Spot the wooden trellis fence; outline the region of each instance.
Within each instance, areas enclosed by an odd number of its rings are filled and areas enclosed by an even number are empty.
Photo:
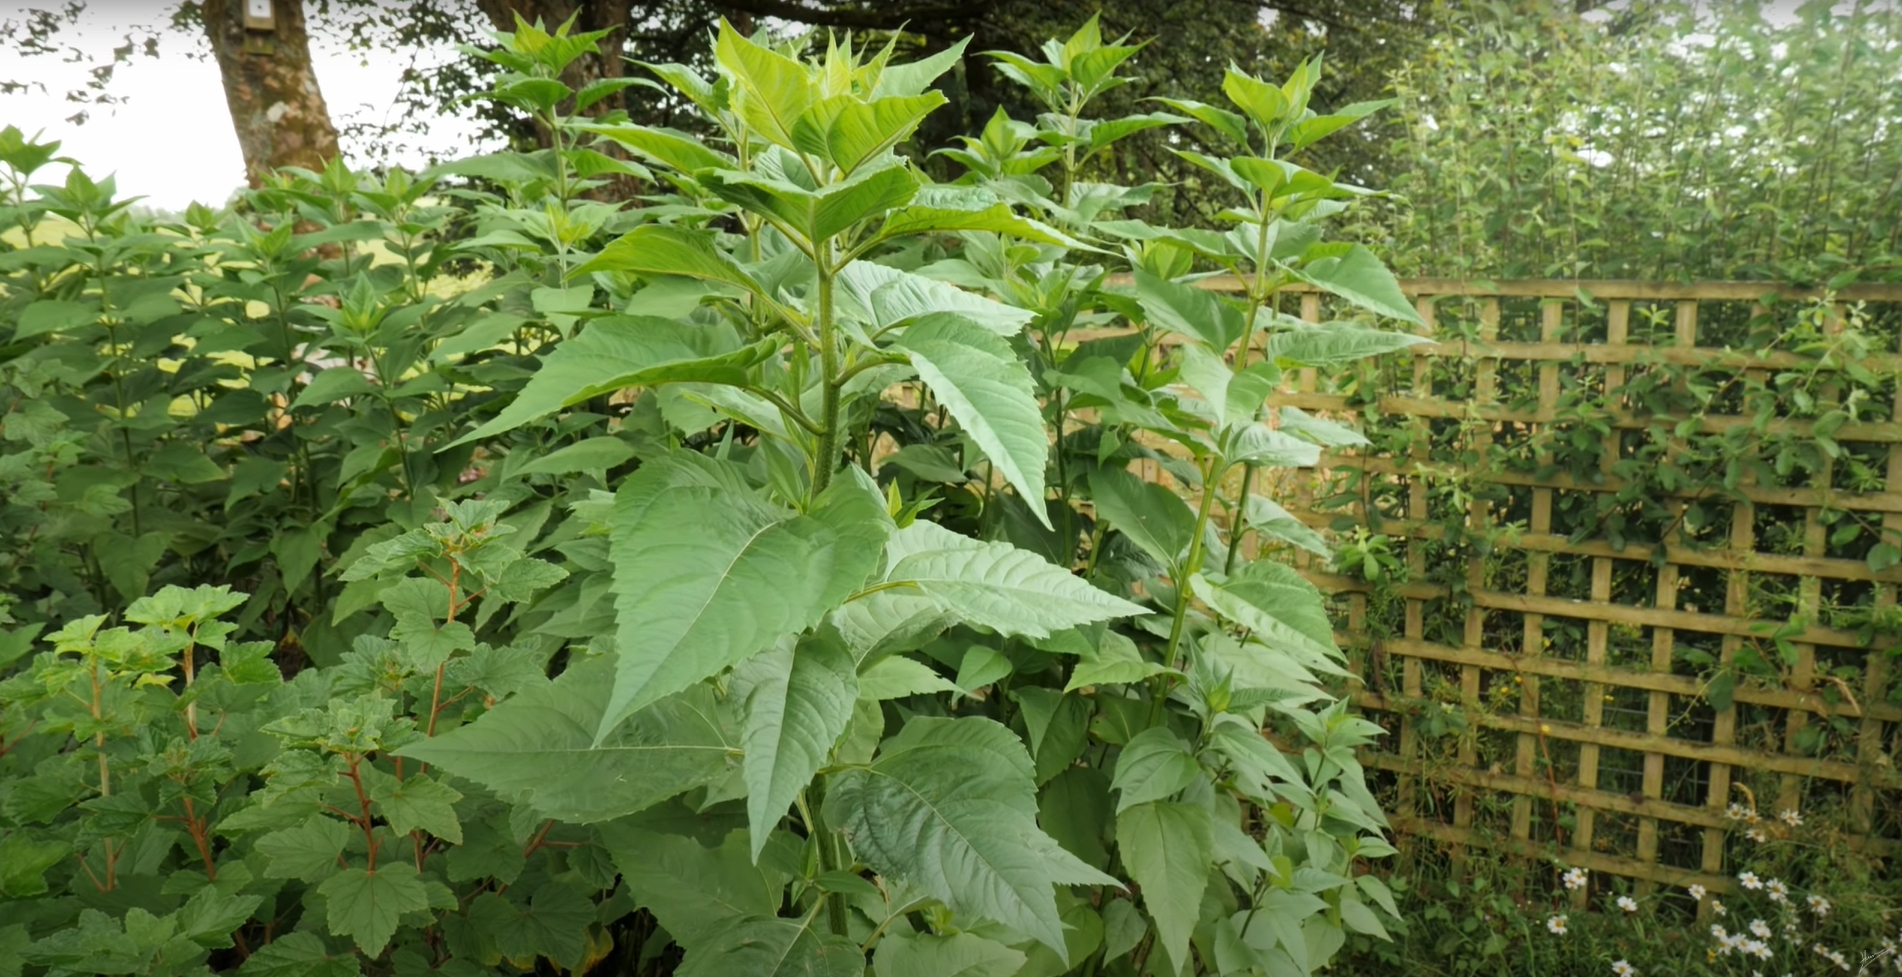
[[[1866,558],[1882,533],[1902,533],[1902,356],[1883,351],[1862,363],[1883,377],[1857,394],[1864,417],[1830,432],[1840,456],[1765,481],[1746,465],[1728,490],[1711,484],[1653,485],[1651,499],[1623,498],[1640,441],[1759,431],[1733,442],[1772,448],[1816,434],[1815,421],[1780,415],[1752,429],[1754,406],[1720,391],[1710,410],[1686,422],[1650,411],[1633,389],[1684,382],[1681,367],[1705,366],[1753,380],[1760,395],[1816,363],[1807,350],[1755,354],[1742,343],[1807,313],[1825,336],[1840,335],[1846,321],[1893,352],[1902,341],[1902,286],[1847,286],[1821,306],[1814,295],[1758,283],[1405,281],[1434,342],[1347,377],[1292,377],[1278,403],[1353,418],[1377,433],[1373,447],[1330,454],[1316,477],[1291,476],[1279,494],[1304,523],[1384,535],[1406,573],[1387,585],[1330,573],[1317,561],[1297,556],[1308,576],[1336,597],[1340,629],[1364,678],[1354,700],[1392,734],[1369,765],[1385,774],[1398,829],[1461,858],[1474,846],[1544,856],[1655,884],[1727,888],[1728,804],[1753,801],[1764,814],[1834,805],[1861,844],[1889,853],[1902,848],[1902,705],[1890,695],[1894,638],[1863,623],[1895,606],[1902,568]],[[1711,677],[1741,659],[1769,662],[1774,675],[1742,679],[1730,697],[1712,696]],[[1320,322],[1336,300],[1310,292],[1282,295],[1283,310]],[[1617,516],[1642,520],[1645,506],[1665,527],[1649,541]],[[1825,403],[1845,396],[1844,384],[1811,385]],[[1865,528],[1846,540],[1845,519]]]

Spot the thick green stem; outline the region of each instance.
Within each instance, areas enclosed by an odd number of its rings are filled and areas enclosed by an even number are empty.
[[[818,451],[814,459],[813,492],[815,497],[828,487],[840,453],[841,440],[840,421],[841,390],[845,382],[834,324],[833,297],[834,293],[833,268],[827,259],[832,245],[828,242],[820,246],[823,250],[817,265],[817,326],[820,349],[823,388]]]
[[[816,847],[821,874],[850,868],[842,857],[842,840],[825,825],[821,811],[824,801],[822,786],[816,784],[808,790],[813,795],[808,803],[802,798],[800,810],[807,826],[809,835]],[[828,928],[836,935],[845,937],[848,933],[847,909],[843,897],[835,893],[829,893],[824,896],[827,913]]]
[[[1245,328],[1241,343],[1235,355],[1235,370],[1246,369],[1260,311],[1271,293],[1264,283],[1265,267],[1268,261],[1268,228],[1273,216],[1268,195],[1263,192],[1258,213],[1258,231],[1254,278],[1249,286]],[[1243,524],[1246,517],[1246,503],[1251,491],[1257,465],[1246,463],[1229,534],[1229,546],[1224,563],[1224,573],[1233,573],[1244,531]]]
[[[1165,651],[1165,664],[1172,669],[1178,667],[1178,653],[1191,594],[1189,580],[1200,571],[1205,549],[1205,539],[1214,501],[1217,495],[1216,481],[1220,471],[1219,466],[1211,465],[1204,472],[1203,489],[1197,513],[1194,532],[1188,553],[1180,567],[1180,571],[1175,581],[1176,597],[1170,633]]]

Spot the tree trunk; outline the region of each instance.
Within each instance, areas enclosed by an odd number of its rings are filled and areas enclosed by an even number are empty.
[[[572,29],[576,33],[603,30],[613,31],[597,43],[600,54],[580,57],[562,72],[561,81],[578,91],[598,79],[624,77],[624,40],[628,31],[632,0],[478,0],[478,6],[499,31],[515,31],[517,14],[530,24],[540,21],[544,29],[552,33],[572,16],[577,20]],[[595,117],[625,106],[621,93],[617,92],[587,109],[586,114]],[[544,146],[548,137],[542,133]]]
[[[338,137],[312,66],[302,0],[270,0],[272,14],[268,31],[247,26],[247,0],[202,0],[201,13],[207,35],[219,66],[228,107],[243,154],[250,186],[259,187],[268,171],[292,165],[319,170],[338,155]]]

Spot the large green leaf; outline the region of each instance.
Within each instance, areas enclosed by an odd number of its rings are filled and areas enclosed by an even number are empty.
[[[783,878],[751,861],[743,831],[732,831],[717,847],[709,847],[692,837],[653,830],[632,818],[600,825],[597,830],[637,905],[648,909],[679,945],[690,951],[718,941],[720,934],[744,917],[773,914],[780,902]]]
[[[1225,351],[1241,337],[1245,324],[1240,310],[1222,300],[1213,292],[1194,286],[1172,282],[1138,269],[1136,276],[1138,301],[1151,324],[1194,339],[1217,352]]]
[[[745,691],[745,717],[741,739],[745,753],[743,767],[753,856],[756,860],[780,818],[821,767],[850,720],[858,692],[855,662],[838,641],[815,638],[791,647],[784,643],[742,665],[733,679],[736,692]]]
[[[918,179],[902,161],[888,157],[885,165],[862,169],[846,180],[815,191],[787,181],[753,173],[729,170],[706,171],[702,181],[723,199],[772,220],[783,231],[809,245],[829,239],[859,222],[903,205],[911,200],[919,188]]]
[[[374,871],[352,868],[333,875],[315,890],[324,896],[328,928],[333,935],[351,937],[366,956],[374,958],[380,955],[397,929],[402,914],[429,909],[427,891],[414,866],[395,858],[387,860]]]
[[[1309,467],[1319,463],[1321,452],[1320,446],[1278,430],[1272,430],[1260,424],[1246,424],[1223,432],[1224,450],[1229,462],[1235,464],[1245,463],[1263,467]]]
[[[697,232],[665,225],[649,224],[637,228],[612,242],[601,252],[572,272],[577,276],[600,271],[621,271],[649,275],[672,275],[728,283],[758,294],[762,288],[735,263],[715,249],[709,232]]]
[[[715,59],[734,81],[733,106],[752,131],[788,149],[794,146],[792,134],[796,122],[813,100],[813,88],[806,68],[797,61],[752,42],[722,19],[715,47]]]
[[[488,438],[564,408],[624,388],[675,382],[690,382],[741,385],[747,382],[749,368],[773,356],[781,344],[769,339],[742,347],[729,327],[695,324],[644,316],[615,316],[596,320],[573,338],[556,345],[521,392],[500,414],[453,444]]]
[[[1002,542],[973,539],[921,520],[895,533],[887,549],[888,568],[884,581],[928,597],[957,619],[1005,634],[1038,637],[1079,625],[1146,613],[1144,608],[1096,588],[1076,576],[1034,554]]]
[[[1425,324],[1401,290],[1393,275],[1372,251],[1356,243],[1343,256],[1322,258],[1309,262],[1296,272],[1305,280],[1368,310],[1418,325]]]
[[[823,926],[823,912],[816,911],[800,919],[760,916],[744,918],[710,942],[688,953],[678,973],[682,977],[865,977],[865,961],[856,941],[832,933]]]
[[[850,174],[867,161],[883,153],[909,136],[929,113],[947,102],[937,91],[918,95],[882,97],[867,101],[849,93],[825,98],[810,105],[796,122],[792,131],[795,148],[808,154],[830,160],[842,173]]]
[[[1265,401],[1274,391],[1280,377],[1279,369],[1272,363],[1257,361],[1238,371],[1230,367],[1220,352],[1195,344],[1184,344],[1178,352],[1180,377],[1202,396],[1202,409],[1208,413],[1215,426],[1252,422]]]
[[[943,936],[922,933],[893,931],[882,938],[874,955],[873,977],[1011,977],[1021,971],[1027,959],[1023,952],[971,933],[959,933]]]
[[[939,281],[861,259],[846,266],[836,278],[836,303],[840,312],[863,320],[871,332],[879,332],[936,313],[952,313],[1003,337],[1016,336],[1035,315],[1027,310],[1019,309]]]
[[[1008,205],[989,195],[989,201],[980,206],[951,206],[952,201],[941,195],[922,191],[911,205],[890,214],[880,228],[878,237],[883,240],[907,235],[964,231],[990,231],[1029,241],[1071,248],[1083,247],[1081,242],[1042,222],[1014,213]]]
[[[1257,560],[1219,585],[1199,576],[1191,580],[1195,594],[1220,615],[1251,630],[1262,641],[1270,646],[1285,647],[1322,662],[1342,659],[1321,593],[1292,567],[1274,560]]]
[[[1424,337],[1411,334],[1369,329],[1346,323],[1330,323],[1312,327],[1278,332],[1269,336],[1266,342],[1266,354],[1276,362],[1290,366],[1332,366],[1397,351],[1430,341]]]
[[[611,551],[619,625],[619,670],[599,734],[603,737],[626,715],[766,650],[782,638],[811,627],[864,581],[863,555],[841,545],[841,536],[821,520],[769,506],[750,492],[711,486],[654,484],[670,476],[644,468],[624,484],[611,517]]]
[[[1160,725],[1140,732],[1124,746],[1118,759],[1111,788],[1121,793],[1116,810],[1120,813],[1135,805],[1167,798],[1186,788],[1194,781],[1200,770],[1199,764],[1186,743],[1171,729]]]
[[[927,90],[931,83],[961,60],[971,38],[966,36],[942,51],[914,62],[899,64],[887,64],[880,71],[872,95],[876,97],[918,95]]]
[[[1308,526],[1283,507],[1263,496],[1250,494],[1245,509],[1245,519],[1249,527],[1263,535],[1314,553],[1325,558],[1331,558],[1333,551],[1319,532]]]
[[[880,756],[868,767],[844,771],[830,779],[825,800],[826,821],[842,828],[859,856],[874,869],[919,888],[959,913],[1003,923],[1027,934],[1064,956],[1066,952],[1053,885],[1116,885],[1115,881],[1076,859],[1038,828],[1032,763],[1021,741],[1005,727],[986,719],[915,718],[883,746]]]
[[[647,158],[687,173],[704,169],[729,168],[737,164],[733,157],[711,149],[701,140],[689,134],[666,128],[629,125],[599,125],[583,124],[581,129],[603,135]]]
[[[1189,940],[1200,913],[1203,892],[1209,880],[1212,849],[1212,831],[1209,810],[1197,804],[1154,802],[1133,807],[1118,814],[1116,836],[1121,859],[1140,889],[1144,907],[1155,920],[1159,938],[1176,973],[1181,973],[1188,961]]]
[[[588,927],[596,921],[598,909],[588,895],[570,883],[548,882],[538,887],[524,906],[507,897],[493,892],[478,896],[469,906],[468,917],[507,957],[525,960],[544,957],[571,971],[579,966],[588,951]],[[518,889],[510,894],[520,898]]]
[[[1002,338],[954,314],[925,316],[907,328],[896,346],[907,354],[929,389],[1026,502],[1046,528],[1051,527],[1043,506],[1049,442],[1029,371]]]
[[[613,661],[602,657],[575,665],[549,684],[506,700],[474,723],[404,747],[398,754],[427,762],[502,794],[521,793],[528,804],[548,817],[584,823],[627,815],[723,775],[740,745],[708,688],[699,687],[653,705],[617,727],[597,746],[596,739],[612,689]]]
[[[1176,494],[1165,487],[1144,481],[1122,469],[1102,468],[1090,474],[1091,495],[1097,514],[1143,550],[1166,567],[1174,567],[1193,541],[1196,521],[1194,513]]]

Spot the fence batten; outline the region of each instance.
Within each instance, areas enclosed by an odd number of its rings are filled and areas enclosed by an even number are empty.
[[[1830,294],[1753,282],[1458,281],[1402,281],[1425,321],[1426,343],[1345,379],[1302,369],[1269,402],[1358,421],[1377,435],[1373,448],[1327,452],[1317,470],[1283,476],[1280,499],[1306,525],[1385,535],[1398,575],[1370,583],[1303,556],[1290,557],[1338,606],[1337,629],[1360,676],[1349,695],[1391,734],[1367,760],[1388,787],[1395,828],[1413,840],[1443,846],[1456,864],[1476,849],[1561,860],[1636,880],[1641,888],[1697,884],[1725,892],[1731,804],[1753,800],[1764,817],[1826,801],[1851,812],[1858,848],[1902,855],[1902,705],[1889,696],[1892,636],[1844,617],[1845,610],[1874,615],[1896,605],[1902,565],[1867,559],[1872,541],[1902,542],[1902,285],[1853,285]],[[1866,407],[1845,423],[1823,414],[1851,397],[1851,383],[1825,366],[1810,409],[1763,408],[1792,372],[1818,369],[1812,346],[1758,350],[1742,340],[1801,314],[1820,315],[1822,339],[1841,336],[1849,308],[1881,346],[1856,364],[1885,378],[1854,393]],[[1745,463],[1725,477],[1675,483],[1630,465],[1643,449],[1657,468],[1710,463],[1696,452],[1820,438],[1834,446],[1821,462],[1795,472]],[[1744,674],[1729,691],[1713,696],[1713,676],[1738,674],[1744,660],[1771,660],[1777,674]],[[1334,300],[1299,284],[1303,320],[1325,323]],[[1704,398],[1690,414],[1658,409],[1659,397]],[[1851,455],[1882,484],[1845,481]],[[1239,279],[1214,275],[1202,287],[1238,291]],[[1864,527],[1860,536],[1838,532],[1848,519]]]

